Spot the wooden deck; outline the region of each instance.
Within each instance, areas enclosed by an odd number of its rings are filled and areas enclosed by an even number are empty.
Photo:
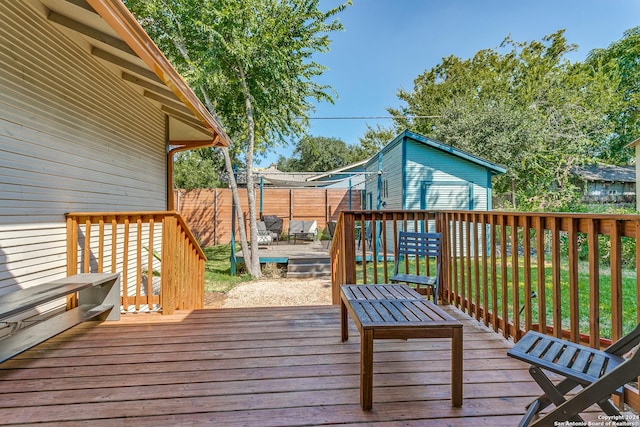
[[[292,258],[329,259],[328,241],[311,241],[305,240],[299,241],[295,244],[291,241],[284,241],[275,242],[272,244],[259,246],[259,257],[261,263],[281,263],[285,264]],[[243,254],[241,250],[236,255],[238,260],[243,260]]]
[[[106,426],[289,426],[298,425],[509,426],[517,425],[525,406],[540,392],[528,374],[526,365],[505,356],[509,344],[498,335],[451,308],[446,309],[464,322],[464,402],[462,408],[452,408],[450,397],[450,341],[445,339],[415,340],[384,340],[375,342],[373,410],[365,413],[359,405],[359,336],[352,322],[349,341],[341,344],[339,306],[215,309],[164,316],[152,314],[126,314],[121,321],[94,326],[84,324],[58,336],[0,366],[0,425],[29,424],[64,426],[77,425]]]

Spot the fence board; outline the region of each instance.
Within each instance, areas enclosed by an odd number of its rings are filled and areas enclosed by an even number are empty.
[[[263,188],[263,201],[260,200],[260,190],[255,189],[257,208],[262,203],[262,215],[274,215],[283,219],[283,231],[288,231],[289,220],[316,220],[320,231],[325,229],[327,221],[337,221],[341,211],[350,209],[350,196],[352,209],[356,210],[361,208],[361,190],[351,190],[351,197],[348,189],[334,189],[300,188],[291,189],[275,188]],[[231,242],[232,193],[230,189],[219,189],[178,190],[174,192],[175,205],[189,227],[199,240],[202,246],[210,246],[216,244],[225,244]],[[247,209],[247,189],[239,189],[239,193],[242,209],[245,214],[245,221]]]

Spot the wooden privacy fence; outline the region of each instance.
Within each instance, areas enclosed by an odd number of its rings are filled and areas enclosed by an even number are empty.
[[[361,205],[361,190],[304,188],[264,188],[260,200],[260,189],[255,189],[257,209],[262,205],[262,214],[267,215],[275,215],[283,220],[283,232],[288,231],[289,220],[316,220],[320,231],[326,227],[327,221],[337,220],[341,210],[360,209]],[[232,196],[231,189],[219,189],[175,190],[175,206],[198,239],[202,246],[211,246],[217,244],[225,244],[231,241]],[[239,192],[243,212],[248,213],[247,198],[247,189],[242,188]]]
[[[196,309],[204,307],[204,266],[206,258],[195,238],[180,215],[175,212],[137,212],[129,213],[120,212],[116,213],[67,213],[67,274],[114,272],[121,273],[121,302],[123,311],[161,310],[163,314],[171,314],[177,309]]]
[[[620,338],[640,321],[640,274],[637,267],[640,256],[640,247],[636,244],[640,231],[640,216],[462,211],[440,212],[414,211],[343,211],[340,217],[331,249],[332,267],[333,302],[338,303],[338,286],[345,283],[386,283],[392,271],[398,230],[438,231],[442,233],[443,249],[442,277],[440,298],[446,303],[451,303],[506,337],[518,341],[527,330],[536,330],[576,342],[582,342],[596,348],[606,346]],[[640,409],[640,395],[637,388],[628,386],[625,395],[627,402]],[[429,266],[416,263],[405,268],[424,272]],[[371,230],[371,246],[365,239],[359,239],[362,230]]]

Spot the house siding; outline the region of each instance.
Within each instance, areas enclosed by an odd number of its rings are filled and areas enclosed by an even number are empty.
[[[375,156],[366,164],[365,169],[366,174],[365,183],[365,191],[363,195],[363,200],[362,205],[364,209],[368,210],[375,209],[377,197],[378,197],[377,190],[377,185],[378,160],[381,153],[379,153]]]
[[[21,2],[3,2],[0,12],[0,20],[15,24],[0,26],[0,158],[0,294],[22,287],[62,277],[66,274],[66,227],[64,213],[74,211],[142,211],[166,209],[166,177],[165,116],[112,72],[70,40],[37,12]]]
[[[406,170],[407,189],[413,189],[407,192],[406,203],[406,209],[455,210],[487,210],[487,172],[486,168],[445,152],[408,139],[406,149],[407,153]],[[427,191],[426,200],[422,200],[423,196],[423,191]]]
[[[402,166],[403,162],[402,144],[397,144],[383,154],[382,163],[382,180],[387,182],[387,192],[380,198],[384,204],[383,209],[395,209],[402,208],[405,188],[403,180]]]

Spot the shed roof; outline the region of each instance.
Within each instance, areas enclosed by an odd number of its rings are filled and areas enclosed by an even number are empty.
[[[442,143],[422,135],[405,130],[392,141],[384,147],[381,151],[383,153],[389,150],[394,146],[398,144],[406,138],[409,138],[415,141],[466,160],[484,167],[486,168],[494,174],[502,174],[506,173],[506,168],[502,166],[464,151]]]
[[[577,167],[573,169],[573,173],[586,181],[595,182],[621,182],[632,183],[636,182],[636,171],[634,165],[628,166],[604,165],[586,165],[588,166]]]
[[[90,53],[168,116],[170,121],[170,133],[169,137],[171,141],[208,142],[213,146],[229,146],[231,141],[216,118],[210,113],[121,1],[117,0],[41,0],[29,2],[81,48]]]

